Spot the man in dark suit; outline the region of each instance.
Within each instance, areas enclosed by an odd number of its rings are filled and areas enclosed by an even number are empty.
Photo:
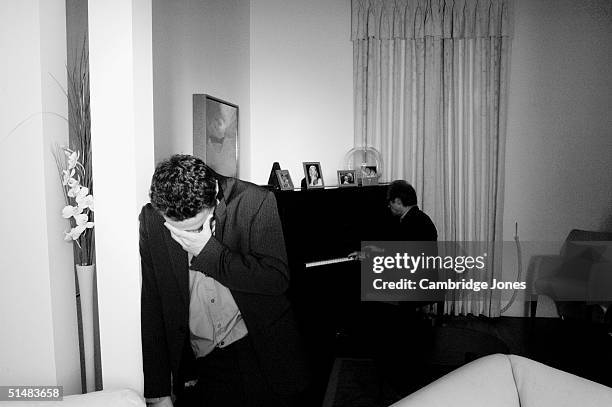
[[[399,217],[399,223],[396,224],[393,231],[393,240],[402,241],[437,241],[437,231],[435,226],[428,215],[421,211],[417,205],[417,197],[416,192],[412,186],[407,182],[403,180],[396,180],[389,185],[387,193],[387,201],[391,212],[394,216]]]
[[[428,316],[423,311],[422,306],[435,302],[424,299],[425,291],[417,291],[419,298],[415,297],[415,292],[410,292],[405,300],[395,305],[381,302],[370,305],[371,319],[387,329],[387,334],[382,339],[374,338],[375,356],[382,374],[398,395],[404,396],[418,389],[428,382],[428,359],[433,345],[433,330]],[[389,185],[387,191],[387,204],[393,216],[382,236],[385,240],[403,242],[410,254],[437,255],[437,230],[429,216],[418,208],[416,190],[405,180],[396,180]],[[418,270],[415,275],[422,277],[426,275],[430,280],[437,279],[437,271]]]
[[[198,158],[186,155],[175,155],[159,164],[153,175],[150,194],[151,203],[144,206],[140,215],[140,251],[142,262],[142,336],[145,397],[149,403],[158,406],[173,406],[172,394],[176,395],[177,405],[224,406],[290,406],[307,385],[307,374],[291,307],[285,295],[289,282],[285,245],[274,194],[253,184],[216,174]],[[185,382],[191,391],[185,392]]]

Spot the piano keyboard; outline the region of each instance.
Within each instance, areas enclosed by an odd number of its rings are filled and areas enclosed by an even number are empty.
[[[326,260],[311,262],[305,264],[305,268],[309,268],[321,266],[332,264],[347,262],[351,261],[355,261],[357,259],[354,257],[343,257],[341,258],[337,258]]]

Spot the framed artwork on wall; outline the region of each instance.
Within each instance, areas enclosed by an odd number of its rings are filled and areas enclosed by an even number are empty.
[[[338,179],[338,183],[339,187],[352,187],[357,186],[355,171],[356,170],[338,170],[337,173]]]
[[[238,138],[239,110],[238,106],[206,94],[193,94],[193,155],[203,159],[206,164],[221,175],[234,177],[238,177]]]
[[[290,175],[288,170],[275,170],[276,174],[280,187],[281,190],[293,190],[294,186]]]
[[[324,184],[322,176],[321,166],[320,162],[303,162],[303,166],[306,182],[307,189],[324,188]]]

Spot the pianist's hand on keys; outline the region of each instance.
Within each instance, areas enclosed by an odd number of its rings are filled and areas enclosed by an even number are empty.
[[[364,246],[364,250],[362,251],[356,251],[349,254],[348,257],[351,258],[359,260],[363,260],[367,257],[371,257],[374,253],[383,253],[384,251],[383,249],[377,246],[371,245],[367,245],[369,246]]]

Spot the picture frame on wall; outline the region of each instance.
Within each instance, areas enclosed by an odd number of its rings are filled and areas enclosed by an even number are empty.
[[[305,177],[307,190],[308,189],[324,188],[324,182],[322,176],[321,166],[320,162],[303,162],[303,166]]]
[[[193,94],[193,154],[203,160],[210,167],[218,173],[225,176],[238,177],[239,141],[239,106],[234,104],[206,94]]]
[[[338,183],[339,187],[353,187],[357,186],[357,181],[356,177],[355,170],[339,170],[337,171]]]
[[[290,175],[288,170],[275,170],[276,174],[279,184],[281,190],[293,190],[294,186]]]

